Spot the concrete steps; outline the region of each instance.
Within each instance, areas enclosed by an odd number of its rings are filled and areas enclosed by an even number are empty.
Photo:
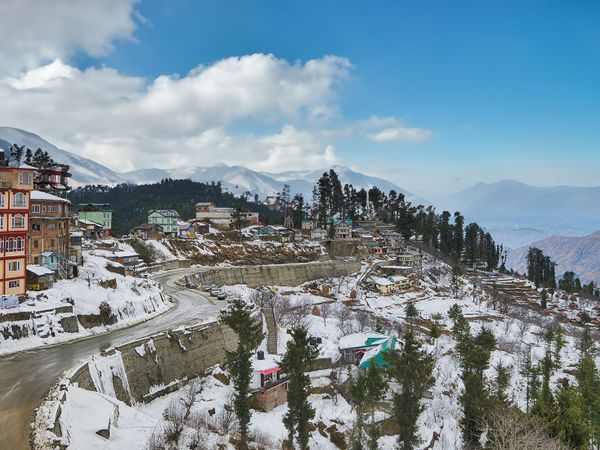
[[[267,352],[274,355],[277,354],[278,344],[277,338],[278,332],[273,308],[269,307],[265,307],[261,309],[265,319],[267,326]]]

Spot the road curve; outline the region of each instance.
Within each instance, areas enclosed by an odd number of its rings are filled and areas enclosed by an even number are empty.
[[[0,450],[26,450],[30,449],[28,435],[32,413],[63,372],[76,364],[80,360],[111,346],[117,345],[180,325],[192,322],[218,312],[223,303],[219,302],[214,303],[196,291],[181,288],[174,283],[192,269],[179,269],[152,276],[155,280],[161,282],[165,293],[176,299],[178,303],[175,307],[163,314],[147,321],[131,327],[84,339],[48,347],[39,348],[8,356],[0,357]]]

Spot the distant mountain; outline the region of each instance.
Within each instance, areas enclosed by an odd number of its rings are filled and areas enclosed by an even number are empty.
[[[209,167],[189,167],[170,169],[146,168],[123,173],[116,172],[92,160],[81,157],[57,147],[35,134],[15,128],[0,127],[0,149],[6,150],[14,143],[33,149],[42,148],[57,162],[71,165],[72,178],[71,185],[78,186],[93,184],[115,185],[121,183],[143,184],[156,182],[165,178],[184,179],[200,182],[220,182],[224,190],[236,195],[247,193],[252,197],[256,194],[261,198],[281,192],[284,184],[289,184],[292,194],[301,193],[307,201],[311,199],[314,184],[327,169],[276,173],[258,172],[241,166],[220,164]],[[408,199],[414,203],[425,203],[424,201],[389,181],[379,178],[365,175],[337,165],[335,169],[342,183],[349,183],[358,188],[369,188],[375,185],[387,193],[392,189],[405,194]]]
[[[475,220],[490,230],[497,241],[512,247],[518,247],[530,242],[548,237],[554,234],[573,236],[587,234],[597,230],[600,219],[600,187],[572,187],[568,186],[542,187],[531,186],[512,180],[504,180],[493,184],[480,183],[462,191],[440,198],[438,203],[441,207],[452,210],[460,210],[468,220]]]
[[[39,148],[48,152],[51,157],[57,162],[67,164],[71,166],[72,177],[71,184],[75,186],[90,184],[114,184],[126,181],[119,174],[104,166],[92,160],[78,156],[65,150],[56,147],[36,134],[15,128],[5,127],[0,127],[0,149],[7,151],[13,143],[19,145],[23,145],[34,151]]]
[[[526,270],[527,264],[526,257],[529,247],[536,247],[542,250],[545,254],[550,256],[557,264],[557,275],[561,275],[568,270],[572,270],[585,281],[589,281],[600,282],[600,230],[589,235],[581,237],[565,236],[553,236],[513,250],[509,250],[508,254],[507,267],[518,271],[522,273]]]

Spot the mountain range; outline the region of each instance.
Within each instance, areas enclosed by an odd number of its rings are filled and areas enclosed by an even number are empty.
[[[540,249],[547,255],[551,257],[553,261],[557,262],[557,276],[561,276],[567,270],[574,271],[583,281],[590,282],[588,281],[600,282],[600,231],[586,236],[578,237],[552,236],[546,239],[534,242],[529,245],[508,251],[507,266],[521,273],[526,272],[527,262],[526,256],[529,247],[536,247]]]
[[[306,201],[311,201],[314,184],[328,168],[319,170],[289,171],[281,173],[258,172],[241,166],[221,164],[208,167],[189,167],[170,169],[149,168],[120,173],[112,170],[92,160],[81,157],[57,147],[35,134],[15,128],[0,127],[0,149],[7,150],[12,143],[25,146],[35,151],[38,147],[44,150],[57,162],[71,165],[72,180],[71,184],[75,186],[90,184],[101,184],[112,185],[122,183],[140,184],[157,182],[165,178],[181,179],[186,178],[199,182],[221,182],[223,189],[237,195],[249,193],[250,196],[258,195],[261,199],[282,191],[284,184],[289,184],[292,195],[298,193],[303,195]],[[341,166],[334,166],[342,184],[348,183],[357,188],[368,188],[376,186],[387,192],[393,190],[404,193],[407,199],[415,203],[424,203],[424,201],[406,190],[387,180],[363,174]]]

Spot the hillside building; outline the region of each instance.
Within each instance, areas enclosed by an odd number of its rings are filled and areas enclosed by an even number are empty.
[[[59,278],[66,278],[69,273],[70,235],[70,201],[48,193],[39,191],[32,191],[30,195],[31,202],[30,229],[28,240],[28,264],[41,265],[51,270],[56,270]],[[42,256],[49,253],[56,255],[52,258]],[[43,262],[52,260],[52,268]],[[59,259],[56,265],[54,260]]]
[[[113,211],[110,204],[102,203],[87,203],[87,204],[78,204],[78,219],[81,221],[88,221],[98,225],[102,228],[104,235],[109,235],[112,227],[112,215]]]
[[[210,220],[213,224],[230,226],[233,222],[234,208],[228,207],[217,207],[213,202],[198,202],[196,205],[196,219],[201,220]],[[257,212],[246,211],[244,217],[248,225],[255,225],[259,224],[259,216]]]
[[[180,217],[178,212],[174,210],[166,209],[158,209],[154,210],[150,210],[148,213],[148,225],[157,225],[161,227],[163,233],[168,236],[177,236],[179,232],[179,228],[178,224],[180,220]]]
[[[33,183],[35,168],[11,159],[10,161],[5,157],[4,152],[0,152],[0,291],[0,295],[23,295],[26,291],[27,244],[29,232],[30,194],[33,189]]]

